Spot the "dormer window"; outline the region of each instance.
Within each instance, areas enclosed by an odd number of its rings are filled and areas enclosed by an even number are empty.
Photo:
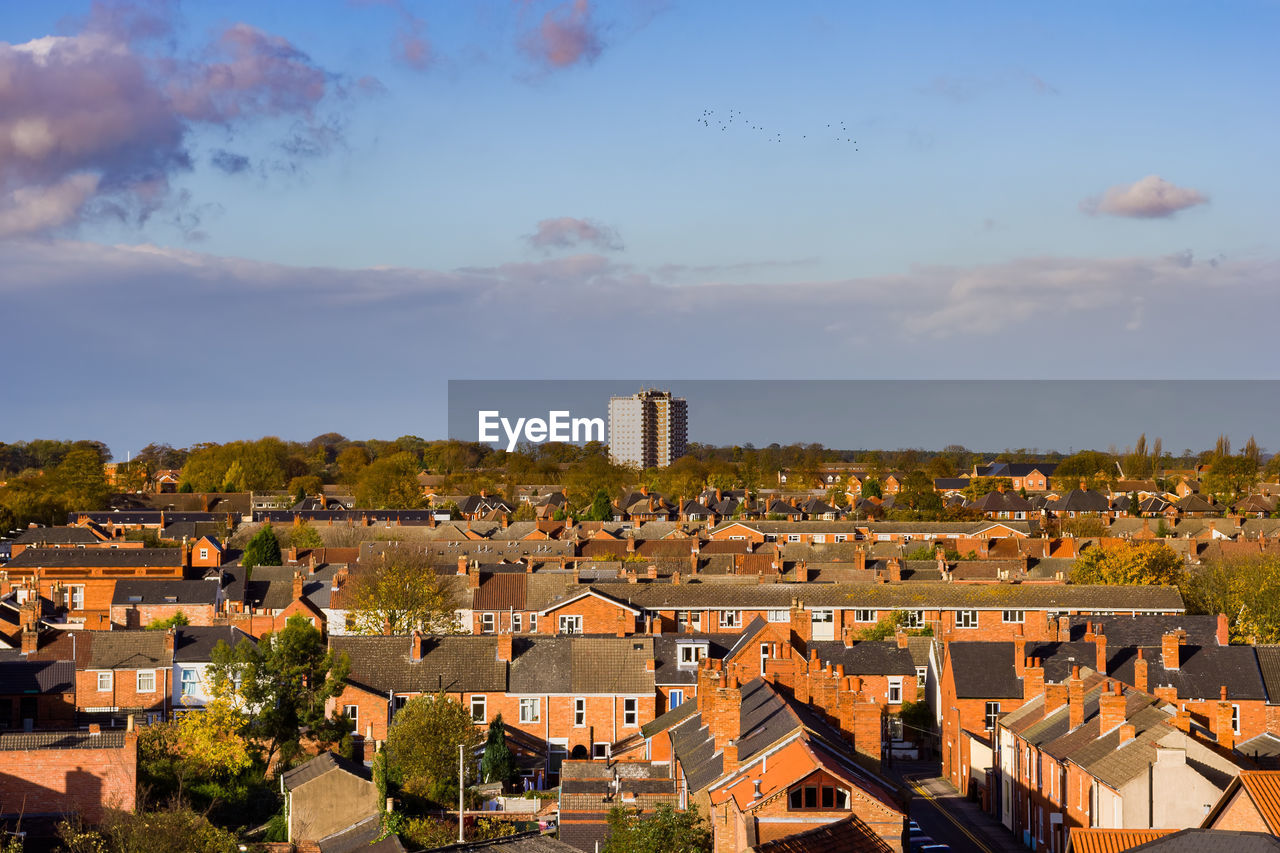
[[[705,643],[682,643],[678,645],[678,665],[681,667],[694,667],[698,665],[699,661],[708,656],[709,645]]]

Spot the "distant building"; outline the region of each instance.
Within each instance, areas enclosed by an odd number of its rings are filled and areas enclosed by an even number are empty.
[[[609,408],[609,441],[611,458],[614,463],[642,468],[664,467],[687,453],[687,401],[683,398],[676,398],[668,391],[646,389],[628,397],[611,397]]]

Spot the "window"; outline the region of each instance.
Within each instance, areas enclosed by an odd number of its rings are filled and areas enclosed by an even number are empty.
[[[511,629],[513,633],[520,633],[522,630],[522,614],[513,612],[511,616]]]
[[[987,730],[994,731],[1000,715],[1000,703],[997,701],[989,701],[985,703],[985,726]]]
[[[559,618],[559,632],[563,634],[582,634],[582,617],[579,615],[561,615]]]
[[[199,552],[199,560],[208,560],[208,548],[201,548]]]
[[[887,700],[889,704],[900,704],[902,701],[902,691],[903,681],[902,677],[891,677],[887,679]]]
[[[835,534],[833,537],[833,541],[837,543],[842,543],[847,541],[847,534]]]
[[[471,699],[471,718],[474,723],[485,723],[487,720],[487,700],[485,695],[474,695]]]
[[[720,612],[720,628],[740,628],[742,616],[741,611],[737,610],[728,610]]]
[[[767,611],[767,621],[774,623],[784,623],[790,621],[790,611],[785,609],[781,610],[771,610]]]
[[[584,727],[586,724],[586,702],[585,698],[574,698],[574,714],[573,725],[576,727]]]
[[[352,728],[352,732],[358,734],[359,732],[359,705],[350,704],[344,705],[343,710],[344,715],[350,720]]]
[[[537,620],[538,618],[536,613],[530,613],[529,618],[529,630],[532,634],[537,632]]]
[[[759,644],[760,660],[760,668],[762,675],[765,673],[768,659],[772,656],[772,651],[771,644],[767,642]]]
[[[625,698],[623,704],[623,727],[634,727],[638,725],[638,700],[635,698]]]
[[[854,614],[855,622],[864,623],[875,623],[877,620],[877,611],[873,609],[855,609]]]
[[[1021,610],[1003,610],[1003,623],[1024,623],[1025,619],[1025,611]]]
[[[704,644],[695,644],[685,643],[683,644],[678,644],[679,666],[684,667],[696,666],[700,660],[707,656],[708,646]]]
[[[519,721],[522,723],[535,723],[540,721],[540,698],[526,698],[519,700]]]
[[[684,700],[684,693],[682,689],[674,689],[670,691],[669,697],[668,710],[676,708],[683,704]]]
[[[138,693],[148,693],[155,692],[156,687],[155,682],[155,670],[141,670],[136,673],[136,689]]]
[[[807,785],[792,789],[788,794],[789,809],[794,810],[847,810],[850,806],[850,793],[848,789],[827,785]]]
[[[916,629],[924,627],[925,622],[924,617],[924,612],[920,610],[911,610],[907,611],[899,611],[905,614],[904,618],[903,627],[910,629]]]
[[[200,681],[198,670],[185,668],[181,670],[181,696],[184,697],[197,695]]]
[[[916,669],[917,689],[922,689],[926,687],[927,681],[927,667],[919,666]]]
[[[1231,725],[1234,734],[1239,735],[1240,733],[1240,706],[1237,704],[1232,704]]]
[[[678,632],[683,633],[687,630],[700,631],[702,626],[701,616],[701,612],[697,611],[677,611],[677,618]]]
[[[100,692],[106,692],[112,690],[113,682],[113,672],[99,672],[97,675],[97,690]]]
[[[482,633],[494,633],[495,627],[495,614],[491,612],[486,612],[481,614],[481,627]]]
[[[978,625],[978,615],[977,611],[971,610],[962,610],[956,612],[956,628],[976,628]]]
[[[799,543],[801,540],[801,534],[788,534],[787,541],[791,543]]]
[[[85,589],[83,585],[67,586],[68,592],[68,605],[71,610],[83,610],[85,605]]]
[[[816,544],[820,544],[825,543],[826,539],[825,534],[815,534],[811,536],[811,542]]]
[[[605,760],[609,758],[609,750],[610,744],[607,742],[594,742],[592,746],[592,757],[597,760]]]

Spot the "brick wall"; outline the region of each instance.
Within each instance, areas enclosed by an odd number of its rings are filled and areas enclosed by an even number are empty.
[[[154,672],[154,691],[138,692],[138,669],[119,669],[112,671],[111,688],[98,690],[98,670],[78,670],[76,674],[76,708],[81,711],[91,708],[139,708],[148,713],[166,713],[169,705],[168,700],[172,692],[172,667],[159,666],[145,670]]]
[[[617,604],[595,596],[587,596],[558,607],[538,617],[538,632],[542,634],[559,634],[559,622],[561,616],[580,616],[582,624],[581,632],[587,634],[615,634],[620,631],[625,635],[635,634],[637,627],[637,618],[635,614]]]
[[[53,815],[78,814],[90,824],[100,821],[106,807],[132,811],[136,805],[137,738],[135,734],[129,733],[124,736],[124,747],[109,748],[6,750],[0,753],[0,799],[10,811],[22,810],[28,815],[48,814]]]
[[[210,626],[214,624],[217,615],[213,605],[164,603],[164,604],[119,604],[110,606],[110,618],[113,628],[143,628],[155,621],[162,621],[170,619],[180,612],[186,617],[190,626]]]

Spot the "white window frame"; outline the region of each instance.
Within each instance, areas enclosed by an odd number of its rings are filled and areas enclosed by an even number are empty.
[[[979,627],[979,618],[977,610],[959,610],[955,612],[955,625],[957,629],[970,629]]]
[[[608,760],[610,756],[610,743],[606,741],[601,742],[593,742],[592,747],[592,756],[594,760]]]
[[[573,719],[573,727],[580,728],[587,726],[587,711],[586,700],[583,696],[574,698]]]
[[[1001,703],[998,701],[987,701],[984,706],[984,723],[987,731],[994,731],[1001,713]],[[1030,750],[1028,747],[1028,764],[1030,764]],[[1028,767],[1028,774],[1030,771],[1029,766]]]
[[[901,676],[887,677],[887,684],[886,699],[889,704],[901,704],[903,700],[903,679]]]
[[[538,613],[530,613],[529,618],[529,633],[536,633],[538,625]]]
[[[1231,724],[1234,735],[1240,735],[1241,731],[1240,725],[1241,721],[1240,716],[1240,706],[1234,703],[1231,705],[1232,711]]]
[[[496,626],[496,615],[492,612],[481,612],[481,633],[486,634],[491,634],[495,632]]]
[[[109,671],[101,671],[97,673],[97,692],[110,692],[113,688],[113,672]]]
[[[721,629],[728,628],[742,628],[742,610],[723,610],[719,612],[719,626]]]
[[[156,685],[157,683],[155,670],[138,670],[136,673],[136,693],[152,693],[156,692]],[[150,681],[150,687],[143,687],[144,680],[144,676],[148,676]]]
[[[558,616],[558,633],[562,634],[579,635],[583,633],[583,619],[581,615],[573,614],[563,614]]]
[[[199,560],[207,560],[209,556],[207,548],[201,548],[199,552]]]
[[[623,711],[622,724],[624,728],[638,727],[638,700],[633,697],[623,699]]]
[[[785,609],[767,610],[767,621],[771,623],[785,623],[790,621],[790,611]]]
[[[669,691],[668,710],[675,709],[684,703],[684,689],[672,689]]]
[[[85,586],[81,584],[67,586],[68,594],[67,596],[68,608],[72,610],[83,610],[85,606]]]
[[[924,614],[924,610],[903,610],[904,618],[903,626],[908,629],[916,629],[923,628],[925,624]]]
[[[180,671],[180,696],[184,697],[197,695],[201,681],[199,672],[193,668],[182,668]]]
[[[688,627],[692,627],[693,631],[701,632],[702,628],[702,615],[701,611],[693,610],[681,610],[677,612],[677,623],[678,633],[684,633]]]
[[[1002,619],[1003,623],[1021,624],[1025,622],[1025,610],[1004,610],[1002,613]]]
[[[791,533],[793,534],[788,534],[787,539],[788,543],[797,543],[801,542],[801,534],[795,533]]]
[[[511,629],[512,633],[522,633],[522,614],[517,612],[512,612],[511,617]]]
[[[842,543],[847,541],[847,534],[834,534],[833,539],[834,543]]]
[[[927,683],[927,674],[928,670],[927,666],[916,666],[916,672],[917,688],[922,689],[926,687]]]
[[[343,706],[343,713],[351,721],[353,734],[359,734],[359,706],[354,704],[348,704]]]
[[[540,697],[519,698],[519,722],[524,723],[538,723],[541,719],[541,701]]]
[[[687,668],[696,667],[700,661],[708,655],[708,645],[703,643],[677,643],[677,664],[679,668]]]
[[[483,695],[472,695],[470,702],[470,714],[473,723],[484,723],[488,721],[487,708],[487,696]]]
[[[854,610],[854,619],[855,623],[860,623],[873,624],[877,622],[877,610],[873,609],[862,608]]]

